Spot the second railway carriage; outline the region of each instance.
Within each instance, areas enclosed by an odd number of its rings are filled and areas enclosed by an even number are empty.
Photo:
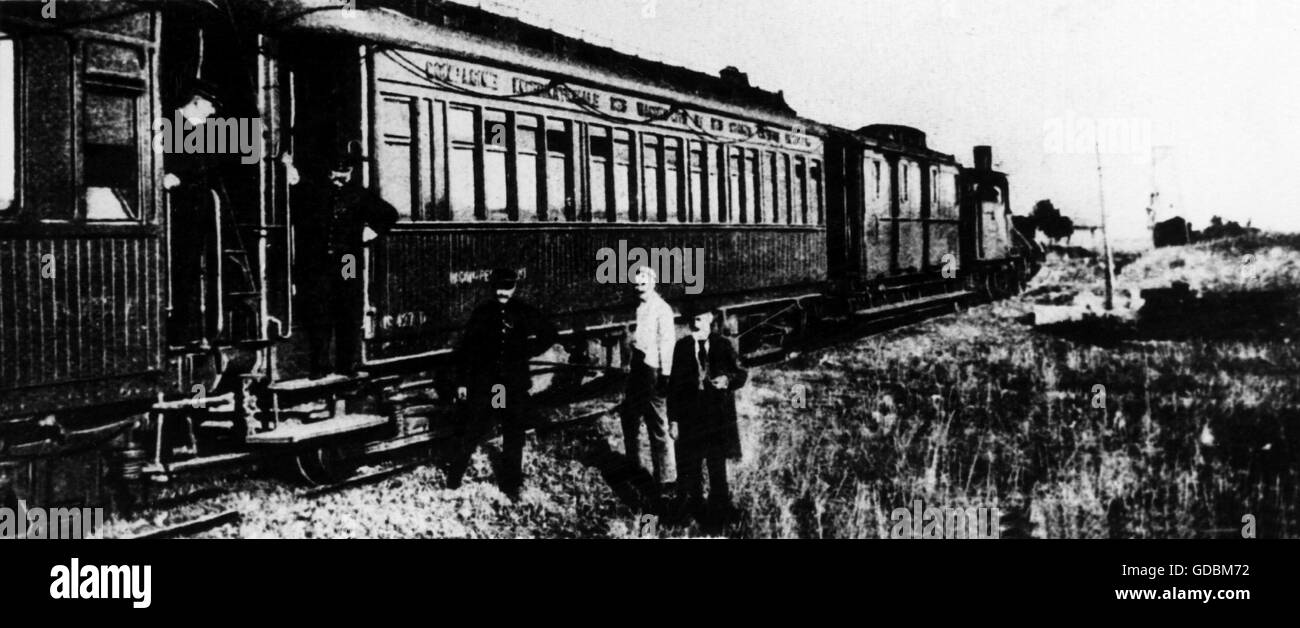
[[[874,307],[931,296],[951,295],[959,290],[962,273],[959,246],[960,165],[953,156],[928,149],[924,132],[900,125],[872,125],[853,132],[838,129],[829,134],[826,158],[832,169],[832,211],[831,260],[845,293]]]
[[[887,124],[848,131],[800,118],[778,93],[756,87],[735,67],[710,75],[640,59],[468,6],[433,0],[208,0],[69,2],[48,20],[38,2],[0,4],[0,128],[13,139],[0,146],[0,486],[46,504],[75,481],[55,471],[77,451],[90,452],[90,478],[161,479],[213,464],[288,453],[303,477],[320,482],[347,468],[341,459],[430,441],[439,434],[447,357],[492,268],[512,267],[524,275],[523,296],[555,316],[564,340],[539,367],[562,389],[623,368],[635,301],[625,277],[637,249],[669,261],[664,287],[670,302],[699,298],[726,310],[726,323],[747,354],[777,351],[811,322],[951,304],[1008,272],[1032,270],[1007,226],[1008,183],[981,151],[972,170],[927,147],[921,131]],[[359,260],[364,290],[361,374],[309,379],[295,226],[316,217],[286,167],[317,171],[339,147],[347,148],[365,184],[398,209],[401,220]],[[172,116],[182,86],[196,78],[222,86],[224,118],[252,125],[261,141],[256,155],[211,155],[214,208],[197,223],[163,191],[170,156],[155,148],[159,121]],[[196,260],[198,272],[180,272],[177,260]],[[622,268],[612,278],[599,269],[609,259]]]

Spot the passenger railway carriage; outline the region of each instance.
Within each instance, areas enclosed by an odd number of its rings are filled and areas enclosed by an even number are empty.
[[[627,286],[596,282],[599,250],[635,249],[704,250],[702,294],[666,284],[669,302],[698,297],[724,309],[728,329],[750,356],[779,350],[812,323],[955,303],[976,293],[1007,294],[1034,270],[1034,258],[1009,227],[1007,182],[982,149],[972,170],[927,147],[923,132],[881,124],[851,132],[798,117],[779,93],[757,88],[735,67],[714,76],[643,60],[466,6],[433,0],[315,1],[202,0],[98,2],[0,3],[0,490],[42,501],[94,499],[103,480],[164,479],[187,470],[269,454],[288,453],[303,477],[324,482],[338,473],[344,458],[427,442],[438,434],[449,350],[493,267],[514,267],[523,273],[522,296],[554,315],[564,340],[539,367],[538,389],[571,387],[622,367],[634,299]],[[398,208],[402,220],[361,259],[365,296],[362,375],[307,380],[303,304],[295,295],[294,228],[313,214],[287,179],[286,161],[312,172],[339,146],[349,147],[364,182]],[[213,154],[217,206],[200,235],[179,232],[163,183],[168,156],[153,149],[159,120],[172,116],[181,87],[197,77],[222,88],[221,120],[254,121],[262,140],[256,159]],[[196,242],[203,248],[199,286],[179,286],[171,252]]]

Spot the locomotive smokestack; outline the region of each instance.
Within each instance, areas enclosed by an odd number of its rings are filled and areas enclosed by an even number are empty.
[[[974,146],[974,162],[976,170],[985,171],[992,170],[993,163],[992,146]]]

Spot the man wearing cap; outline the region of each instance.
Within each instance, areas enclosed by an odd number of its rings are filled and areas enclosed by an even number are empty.
[[[214,156],[203,152],[188,153],[179,145],[165,155],[163,186],[169,197],[171,238],[172,308],[168,323],[170,340],[177,345],[202,340],[211,321],[200,321],[203,268],[211,264],[209,256],[217,252],[206,250],[216,228],[215,211],[221,200],[217,193],[218,181]],[[196,80],[190,82],[181,94],[180,104],[173,118],[180,121],[184,128],[180,136],[185,138],[195,129],[204,126],[222,106],[216,87],[207,81]]]
[[[307,324],[312,379],[320,379],[329,373],[352,374],[357,370],[357,353],[364,310],[363,284],[365,247],[387,232],[399,218],[397,210],[376,194],[353,181],[353,158],[346,152],[341,152],[329,167],[328,183],[317,180],[299,187],[294,214],[296,260]],[[331,366],[328,351],[331,339],[334,345],[335,359]]]
[[[636,311],[636,328],[631,339],[632,356],[621,413],[626,455],[634,465],[640,466],[640,429],[642,422],[646,425],[651,447],[655,478],[659,484],[660,501],[670,498],[676,478],[676,462],[666,409],[666,396],[673,363],[673,352],[676,341],[675,317],[672,308],[657,292],[658,275],[649,267],[641,265],[634,274],[634,283],[640,302]]]
[[[499,423],[503,433],[503,460],[498,473],[499,487],[511,498],[517,498],[523,485],[522,458],[530,406],[531,371],[529,361],[550,349],[556,342],[555,328],[537,309],[515,298],[519,275],[512,269],[499,269],[492,272],[490,279],[494,296],[475,309],[466,325],[456,351],[457,381],[456,400],[466,404],[465,420],[460,429],[458,450],[448,469],[448,486],[453,489],[459,487],[471,457],[482,439]]]
[[[741,451],[734,392],[745,385],[749,374],[740,366],[737,352],[728,338],[713,331],[715,311],[698,304],[688,304],[683,313],[689,324],[691,333],[679,341],[675,348],[668,404],[669,416],[678,429],[676,448],[682,490],[686,508],[699,519],[704,510],[704,492],[703,467],[707,466],[710,486],[708,500],[713,521],[726,522],[734,516],[730,498],[726,464],[727,458],[740,459]]]

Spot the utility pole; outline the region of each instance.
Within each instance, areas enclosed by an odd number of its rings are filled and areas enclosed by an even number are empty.
[[[1114,303],[1113,294],[1113,284],[1114,280],[1112,252],[1109,243],[1107,227],[1107,218],[1104,194],[1104,182],[1100,149],[1099,144],[1099,139],[1095,140],[1099,189],[1099,195],[1101,218],[1101,227],[1105,260],[1105,302],[1104,306],[1107,311],[1113,310]]]

